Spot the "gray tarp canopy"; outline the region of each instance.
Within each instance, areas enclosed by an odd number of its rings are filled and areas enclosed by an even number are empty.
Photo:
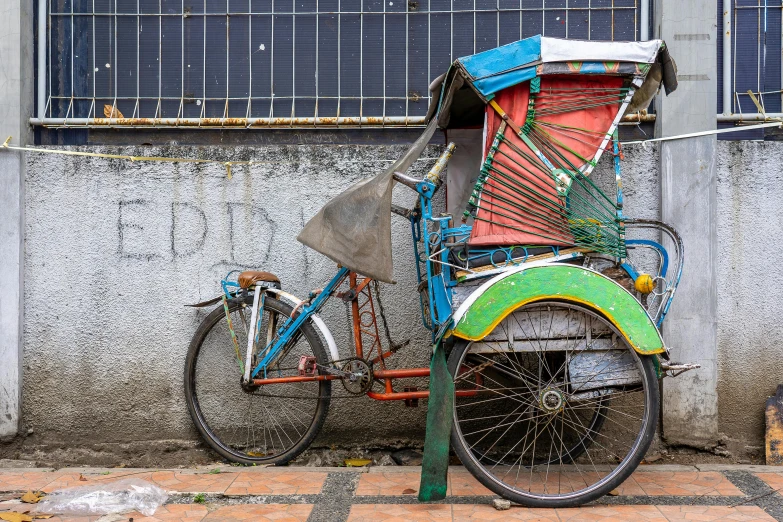
[[[325,255],[342,266],[377,280],[390,283],[394,283],[391,246],[391,206],[394,172],[405,173],[421,154],[433,135],[437,125],[436,119],[432,119],[424,132],[404,155],[382,173],[357,183],[327,203],[304,227],[296,240]]]

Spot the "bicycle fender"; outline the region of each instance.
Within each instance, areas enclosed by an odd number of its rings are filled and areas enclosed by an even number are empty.
[[[465,300],[455,313],[452,334],[460,338],[473,341],[483,339],[506,317],[521,306],[539,301],[552,300],[576,301],[601,314],[619,330],[633,349],[643,355],[668,353],[659,331],[643,307],[630,292],[611,279],[595,271],[582,267],[564,264],[549,264],[540,266],[514,268],[491,279],[482,285]]]
[[[333,336],[322,318],[316,314],[313,314],[310,318],[325,340],[327,344],[332,360],[338,360],[340,359],[338,350]],[[279,289],[267,288],[265,290],[267,293],[271,293],[289,302],[295,308],[303,302],[295,296]]]

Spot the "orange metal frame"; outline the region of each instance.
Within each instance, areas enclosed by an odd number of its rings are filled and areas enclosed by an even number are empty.
[[[422,399],[429,396],[429,390],[403,391],[395,391],[393,380],[398,379],[405,379],[423,377],[429,377],[431,371],[427,367],[392,369],[386,367],[385,360],[396,352],[392,350],[383,351],[371,289],[369,285],[373,280],[369,278],[362,278],[354,272],[349,272],[350,291],[354,295],[351,301],[354,343],[356,356],[365,360],[365,337],[368,341],[367,358],[372,357],[373,353],[378,353],[369,361],[373,366],[380,365],[379,369],[373,371],[373,378],[384,380],[384,391],[380,393],[372,391],[367,392],[367,396],[373,399],[382,401]],[[257,386],[275,384],[332,380],[338,380],[338,375],[321,375],[283,377],[277,378],[254,379],[253,384]],[[456,390],[456,396],[471,396],[477,393],[476,389]]]

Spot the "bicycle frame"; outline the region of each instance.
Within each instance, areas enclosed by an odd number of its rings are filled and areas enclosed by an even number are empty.
[[[250,363],[258,345],[261,322],[261,314],[267,290],[261,285],[256,286],[249,325],[244,382],[256,386],[300,382],[309,382],[341,379],[340,372],[286,377],[274,377],[269,374],[279,356],[285,352],[285,348],[298,334],[302,325],[316,314],[348,277],[352,307],[355,356],[365,358],[362,334],[371,332],[363,332],[360,307],[358,298],[372,280],[366,277],[359,283],[357,274],[341,266],[335,275],[321,291],[311,293],[307,302],[298,304],[292,314],[277,330],[269,333],[266,344],[256,355],[261,359],[251,371]],[[429,390],[394,391],[393,379],[427,377],[431,374],[429,367],[396,369],[386,369],[383,361],[394,353],[394,348],[384,352],[379,340],[375,323],[375,312],[371,294],[367,292],[376,338],[370,351],[377,345],[379,354],[369,361],[373,364],[380,363],[382,368],[373,372],[373,377],[384,380],[385,390],[381,393],[370,391],[366,395],[377,400],[413,400],[429,397]],[[451,144],[425,179],[408,185],[419,194],[417,207],[420,211],[409,211],[413,228],[414,249],[418,257],[416,225],[422,226],[426,234],[433,224],[439,224],[452,218],[437,218],[432,216],[432,197],[439,187],[439,174],[444,167],[454,148]],[[427,263],[426,276],[428,283],[428,293],[431,305],[437,302],[440,313],[436,324],[440,327],[450,321],[450,295],[444,293],[441,281],[451,284],[448,274],[435,274],[433,263]],[[438,341],[438,330],[445,332],[443,328],[432,328],[433,343]],[[459,395],[476,394],[471,390],[460,390]],[[430,246],[425,242],[425,256],[430,257]],[[469,227],[460,227],[460,231],[469,233]],[[421,273],[417,265],[417,274],[421,282]],[[224,282],[224,293],[230,295]]]
[[[384,401],[393,400],[414,401],[429,397],[429,390],[407,390],[400,392],[394,390],[393,380],[426,377],[430,376],[430,367],[391,369],[385,367],[384,361],[396,352],[393,348],[385,351],[380,343],[375,317],[375,307],[368,287],[373,280],[369,278],[360,279],[359,275],[342,267],[322,292],[317,293],[311,303],[302,305],[300,313],[293,318],[289,317],[276,333],[275,339],[267,344],[259,354],[265,354],[263,359],[250,373],[252,377],[249,382],[254,386],[335,380],[342,378],[339,374],[304,375],[284,377],[270,377],[268,370],[274,363],[276,354],[282,353],[287,342],[291,340],[307,317],[312,317],[331,296],[337,295],[350,298],[352,306],[353,329],[355,346],[355,355],[360,358],[372,357],[372,350],[377,347],[378,355],[368,361],[373,364],[381,364],[381,369],[373,370],[373,378],[384,380],[384,392],[369,391],[366,395],[372,399]],[[373,343],[368,352],[365,351],[363,334],[368,334],[373,337]],[[336,295],[336,291],[347,278],[349,282],[349,292]],[[474,396],[478,390],[458,390],[457,396]],[[372,318],[372,324],[364,324],[361,317],[368,312]],[[257,300],[254,295],[254,306],[263,302],[263,295]],[[366,295],[367,299],[363,305],[359,301],[359,295]],[[249,339],[257,338],[257,331],[251,331]],[[268,289],[258,288],[257,293],[266,293]],[[258,324],[251,319],[251,327]],[[263,378],[255,377],[263,372]],[[367,329],[373,327],[374,331]]]

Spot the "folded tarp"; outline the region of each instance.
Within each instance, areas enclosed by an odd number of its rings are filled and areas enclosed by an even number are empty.
[[[531,79],[538,75],[536,66],[543,63],[570,62],[610,63],[624,62],[642,64],[653,64],[664,47],[662,40],[654,40],[643,42],[613,42],[570,40],[546,37],[538,35],[456,60],[466,73],[473,86],[485,97],[489,97],[496,92]]]

